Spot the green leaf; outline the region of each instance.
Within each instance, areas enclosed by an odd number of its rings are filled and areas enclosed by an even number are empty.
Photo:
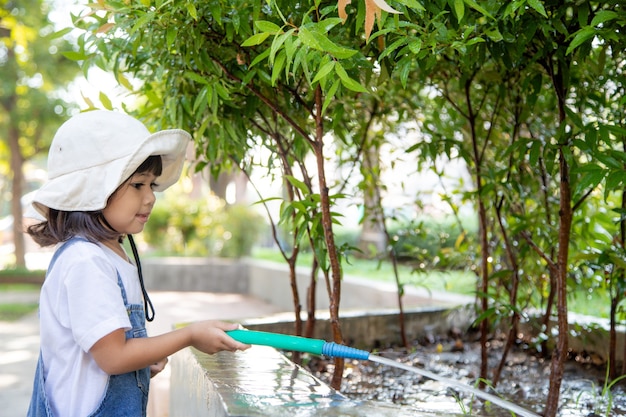
[[[286,35],[285,44],[285,48],[287,55],[288,61],[292,61],[298,46],[300,45],[300,40],[296,37],[292,36],[296,29],[292,29],[286,32],[287,36]]]
[[[177,30],[178,29],[173,26],[169,26],[167,30],[166,35],[166,41],[168,48],[172,47],[177,36]]]
[[[208,105],[207,98],[209,87],[208,85],[205,85],[200,91],[196,97],[194,102],[193,109],[194,115],[197,117],[204,112]]]
[[[68,51],[64,51],[63,50],[62,55],[69,59],[74,61],[78,61],[85,60],[86,56],[83,52]]]
[[[408,43],[408,47],[410,51],[414,54],[418,54],[420,52],[422,45],[422,40],[419,38],[417,38]]]
[[[479,324],[484,320],[488,319],[496,315],[497,311],[495,307],[492,307],[485,310],[474,320],[473,325],[477,326]]]
[[[245,47],[258,45],[264,42],[270,35],[270,33],[266,32],[261,32],[263,33],[258,33],[254,35],[253,35],[244,41],[241,45],[241,46]]]
[[[336,79],[333,83],[331,87],[326,94],[326,95],[322,108],[322,114],[324,114],[325,113],[328,106],[333,100],[335,96],[339,86],[341,83],[341,81]]]
[[[537,166],[539,159],[541,156],[542,147],[541,142],[537,140],[533,140],[530,144],[529,155],[529,161],[532,166]]]
[[[293,63],[293,73],[297,72],[299,68],[302,63],[307,52],[306,48],[300,48],[296,54]]]
[[[421,4],[416,0],[396,0],[397,3],[401,4],[416,10],[421,11],[426,11],[426,10],[422,4]]]
[[[345,59],[354,55],[357,51],[340,46],[331,41],[325,34],[316,31],[314,32],[302,26],[297,34],[304,44],[313,49],[329,53],[340,59]]]
[[[503,37],[497,27],[489,28],[486,32],[487,36],[494,42],[498,42],[502,41]]]
[[[587,189],[592,189],[598,186],[599,183],[604,179],[605,175],[605,171],[598,166],[587,167],[587,171],[583,174],[576,186],[575,195],[581,195],[587,191]]]
[[[185,71],[184,75],[191,80],[201,84],[208,84],[208,81],[203,77],[191,71]]]
[[[491,19],[495,18],[485,9],[479,5],[476,1],[472,0],[464,0],[465,4],[471,8],[472,8],[482,14],[482,15]]]
[[[457,20],[460,24],[464,16],[465,8],[464,0],[454,0],[454,7],[457,18]]]
[[[268,57],[270,53],[270,51],[271,50],[267,49],[257,56],[256,55],[255,59],[251,62],[250,67],[251,68]]]
[[[616,12],[608,10],[602,10],[595,14],[595,15],[590,25],[591,26],[595,27],[599,25],[618,18],[619,16]]]
[[[222,27],[222,10],[220,2],[210,2],[209,7],[211,14],[220,27],[221,25]]]
[[[304,182],[299,180],[294,177],[290,175],[286,175],[285,177],[291,185],[299,189],[304,195],[309,195],[310,191]]]
[[[269,59],[270,65],[272,65],[274,58],[274,57],[278,50],[284,43],[288,37],[290,37],[293,32],[294,31],[289,31],[287,32],[282,34],[278,36],[275,36],[270,49],[270,55]]]
[[[337,74],[341,80],[342,84],[343,85],[350,90],[357,92],[367,93],[367,90],[363,86],[353,79],[349,77],[347,73],[338,61],[335,66],[335,70]]]
[[[133,90],[133,86],[132,85],[123,73],[117,73],[116,76],[116,78],[119,84],[120,84],[127,89],[132,91]]]
[[[105,93],[101,91],[99,94],[99,99],[105,109],[109,110],[113,110],[112,102],[111,101],[107,95]]]
[[[585,42],[589,40],[595,36],[596,32],[595,28],[591,26],[586,27],[582,28],[578,31],[576,33],[572,41],[566,50],[566,54],[569,55],[572,51]]]
[[[335,65],[335,61],[331,60],[321,67],[318,72],[314,78],[312,82],[315,83],[326,76],[327,75],[332,71]]]
[[[486,41],[481,37],[475,37],[473,38],[472,38],[464,45],[469,46],[479,43],[483,43]]]
[[[379,61],[383,59],[395,50],[401,46],[402,46],[408,41],[406,37],[400,37],[399,39],[394,42],[388,47],[387,47],[379,57]]]
[[[50,35],[49,39],[56,39],[62,37],[71,32],[74,28],[72,27],[69,27],[62,29],[53,33]]]
[[[607,191],[621,191],[626,183],[626,173],[623,171],[614,171],[609,174],[606,179],[606,187]]]
[[[272,69],[272,73],[271,82],[272,86],[275,86],[276,82],[276,81],[279,77],[281,72],[284,67],[284,66],[286,55],[284,51],[281,51],[276,58],[273,65]]]
[[[396,69],[400,75],[400,80],[403,88],[406,88],[407,83],[409,74],[411,70],[413,59],[408,56],[401,59],[397,64]]]
[[[528,0],[527,3],[528,5],[544,17],[548,18],[547,14],[541,0]]]
[[[281,27],[280,27],[274,23],[269,21],[259,20],[261,21],[258,21],[254,22],[255,26],[259,31],[263,32],[267,32],[271,34],[277,34],[282,32],[282,31]]]
[[[222,85],[220,83],[216,83],[215,86],[215,90],[217,93],[223,100],[230,101],[230,95],[228,90]]]
[[[343,24],[343,22],[341,18],[337,17],[331,17],[329,18],[323,19],[316,23],[315,27],[315,31],[317,32],[324,33],[329,33],[335,26]]]
[[[137,31],[147,24],[150,21],[154,18],[155,14],[155,12],[148,12],[150,13],[146,13],[136,21],[134,25],[129,32],[132,35]]]
[[[595,156],[596,160],[603,163],[604,165],[608,167],[616,170],[620,170],[623,169],[623,162],[616,158],[615,157],[614,155],[610,155],[602,153],[597,153]]]
[[[187,5],[187,10],[190,16],[196,21],[198,20],[197,10],[195,6],[192,2],[188,2]]]

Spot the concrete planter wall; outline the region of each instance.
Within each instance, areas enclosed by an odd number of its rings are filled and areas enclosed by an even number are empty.
[[[293,392],[294,380],[283,375],[297,375],[317,386],[322,384],[301,368],[283,365],[285,358],[274,350],[264,347],[262,360],[249,355],[260,350],[258,346],[249,351],[235,355],[223,354],[210,356],[186,350],[175,355],[172,362],[171,399],[171,415],[200,416],[294,416],[293,401],[308,401],[310,385],[301,392]],[[144,260],[144,273],[148,290],[173,291],[200,291],[220,293],[240,293],[254,296],[288,311],[293,311],[292,294],[287,267],[273,263],[244,260],[166,258]],[[342,287],[341,313],[342,329],[347,344],[359,348],[382,346],[399,342],[399,325],[397,311],[397,294],[394,286],[345,276]],[[418,339],[429,334],[441,334],[453,329],[462,332],[469,327],[474,317],[472,308],[462,308],[475,300],[471,297],[433,293],[407,287],[403,301],[407,334],[411,338]],[[348,415],[357,417],[374,415],[383,416],[403,416],[404,410],[379,404],[354,404],[332,391],[324,391],[312,409],[296,408],[304,412],[297,416],[323,416]],[[601,320],[599,325],[581,324],[580,320],[570,325],[570,349],[597,355],[601,360],[608,357],[608,332]],[[315,337],[325,339],[331,334],[326,312],[329,304],[324,283],[320,280],[317,286],[317,320]],[[274,318],[249,319],[242,323],[248,328],[289,334],[293,332],[292,318]],[[297,274],[298,289],[303,303],[309,280],[309,271],[299,270]],[[250,389],[263,389],[263,381],[275,384],[275,391],[258,398]],[[224,366],[233,370],[243,365],[248,375],[237,377],[219,372]],[[625,350],[625,330],[622,325],[617,340],[618,352]],[[530,337],[535,336],[537,326],[523,324],[520,329]],[[250,375],[258,375],[256,382],[250,385]],[[351,410],[350,414],[341,414],[338,409]],[[425,416],[412,410],[410,416]],[[275,393],[288,391],[287,398]],[[333,411],[329,403],[338,408]]]

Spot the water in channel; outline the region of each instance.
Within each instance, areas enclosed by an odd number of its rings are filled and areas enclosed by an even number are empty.
[[[423,369],[401,363],[388,358],[384,358],[376,355],[370,355],[368,360],[385,365],[395,367],[410,372],[416,373],[431,379],[436,380],[454,388],[474,394],[474,395],[499,406],[521,417],[540,417],[539,415],[510,402],[499,397],[449,378],[444,377]]]

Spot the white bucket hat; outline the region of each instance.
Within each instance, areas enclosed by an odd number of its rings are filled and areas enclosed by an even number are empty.
[[[162,159],[162,173],[156,180],[155,191],[162,191],[176,182],[180,176],[185,158],[186,150],[191,138],[190,134],[183,130],[177,129],[165,130],[152,134],[141,122],[126,114],[110,111],[95,110],[79,114],[66,121],[56,132],[49,151],[48,162],[48,181],[34,194],[32,205],[37,212],[47,218],[49,208],[65,211],[94,211],[104,209],[108,199],[119,186],[130,177],[149,156],[160,155]]]

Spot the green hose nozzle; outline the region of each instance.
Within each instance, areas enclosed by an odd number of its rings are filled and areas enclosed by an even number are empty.
[[[314,339],[297,336],[288,335],[266,332],[246,330],[233,330],[226,333],[239,342],[247,344],[268,346],[283,350],[304,352],[319,355],[351,359],[368,360],[370,353],[366,351],[350,347],[332,342],[328,342],[320,339]]]

